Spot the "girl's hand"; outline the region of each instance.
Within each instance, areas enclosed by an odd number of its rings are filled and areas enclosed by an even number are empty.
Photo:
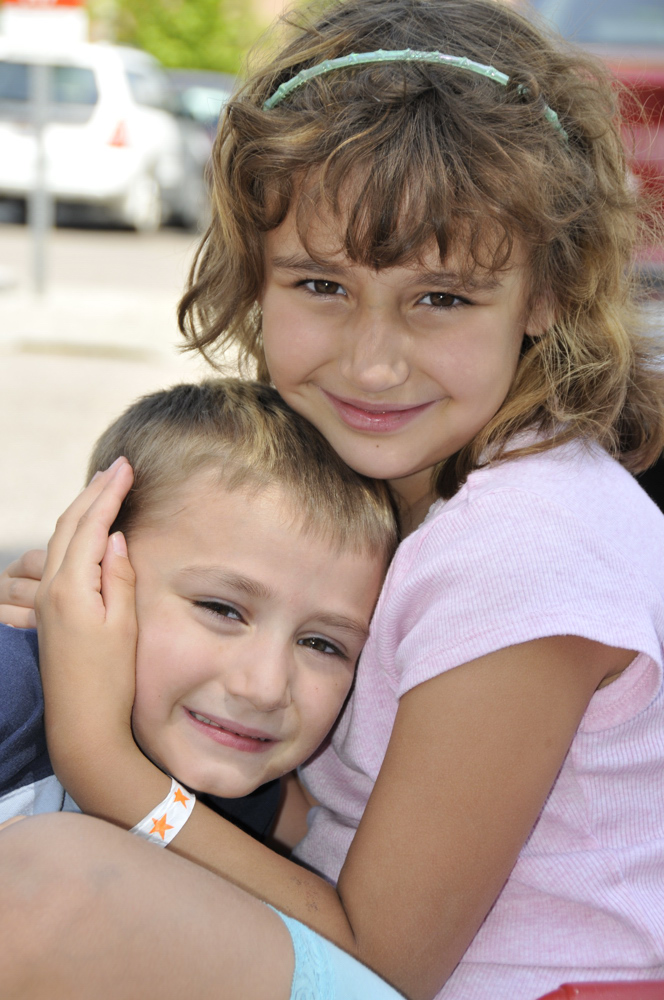
[[[0,623],[19,628],[36,628],[34,608],[36,591],[42,576],[46,554],[45,550],[29,550],[11,563],[0,575]]]
[[[133,703],[137,628],[134,601],[134,577],[122,534],[107,535],[134,478],[126,459],[118,459],[106,472],[97,475],[60,518],[49,544],[44,573],[36,595],[36,615],[39,634],[40,668],[44,693],[47,742],[56,774],[75,799],[77,777],[89,760],[100,761],[117,745],[131,740],[131,711]]]

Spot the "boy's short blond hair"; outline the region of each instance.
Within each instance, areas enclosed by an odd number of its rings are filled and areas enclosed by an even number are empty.
[[[113,526],[129,536],[138,524],[155,519],[170,508],[178,489],[199,472],[210,472],[224,489],[259,492],[274,487],[292,501],[294,519],[303,529],[336,542],[341,550],[349,548],[383,556],[387,565],[398,542],[393,502],[386,484],[366,478],[347,467],[317,430],[305,419],[292,411],[271,386],[232,379],[215,379],[196,384],[182,384],[139,398],[104,432],[94,447],[88,470],[88,479],[99,469],[106,469],[120,454],[126,456],[134,470],[134,484]]]

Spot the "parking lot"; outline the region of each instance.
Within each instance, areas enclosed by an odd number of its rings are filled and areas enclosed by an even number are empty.
[[[179,355],[175,310],[195,244],[195,236],[170,229],[150,236],[118,231],[59,229],[52,233],[48,249],[48,290],[41,302],[30,290],[31,252],[30,232],[25,226],[0,225],[0,423],[3,439],[0,462],[0,567],[25,548],[43,545],[59,512],[80,488],[91,444],[111,419],[135,396],[206,372],[206,367],[196,357]]]

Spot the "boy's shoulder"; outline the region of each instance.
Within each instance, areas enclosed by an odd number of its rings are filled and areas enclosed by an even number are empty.
[[[4,674],[5,664],[11,661],[21,663],[37,665],[38,651],[37,633],[35,629],[28,629],[16,628],[0,623],[0,669]]]
[[[0,624],[0,689],[2,693],[0,700],[0,797],[20,787],[53,773],[47,753],[43,721],[43,698],[38,663],[37,632],[30,629],[16,629]]]
[[[0,688],[2,695],[0,702],[0,738],[3,734],[3,723],[8,713],[19,715],[23,706],[28,703],[32,705],[36,701],[40,703],[43,710],[38,660],[38,649],[37,632],[33,629],[22,629],[0,624]]]

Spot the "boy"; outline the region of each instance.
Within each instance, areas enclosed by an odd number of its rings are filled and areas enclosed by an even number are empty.
[[[135,740],[149,758],[186,787],[204,794],[206,803],[259,838],[269,833],[280,798],[279,778],[310,756],[328,733],[346,697],[388,562],[397,543],[395,521],[387,489],[350,471],[309,423],[293,413],[270,387],[228,379],[175,387],[137,400],[100,438],[91,457],[88,478],[123,454],[134,468],[134,484],[113,527],[123,531],[135,573],[138,634],[135,695],[132,722]],[[0,626],[0,822],[20,814],[76,809],[53,773],[46,747],[35,631]]]

